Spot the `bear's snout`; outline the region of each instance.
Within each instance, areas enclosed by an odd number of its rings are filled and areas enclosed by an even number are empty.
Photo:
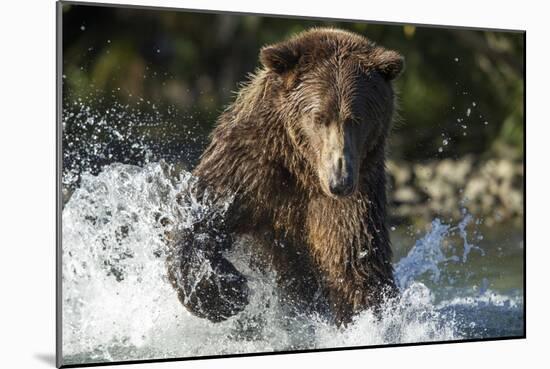
[[[322,147],[320,151],[319,175],[322,188],[326,195],[333,197],[343,197],[351,195],[356,190],[357,174],[359,166],[357,161],[359,156],[357,147],[361,146],[356,141],[362,136],[355,131],[353,124],[344,126],[335,123],[327,126],[322,129],[319,135],[321,137]]]
[[[329,188],[332,194],[338,196],[347,196],[351,194],[353,189],[353,180],[351,175],[349,175],[339,178],[332,178],[329,185]]]
[[[329,176],[329,189],[331,193],[336,196],[346,196],[350,195],[353,191],[355,186],[354,181],[355,178],[349,155],[344,155],[336,159]]]

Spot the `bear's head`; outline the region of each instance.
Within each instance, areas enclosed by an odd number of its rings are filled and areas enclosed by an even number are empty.
[[[404,64],[403,58],[399,53],[379,47],[364,37],[353,33],[340,30],[323,28],[309,30],[283,42],[264,47],[259,54],[269,82],[273,105],[296,150],[318,180],[322,193],[335,198],[352,195],[357,190],[362,168],[367,167],[369,160],[379,161],[384,150],[386,137],[394,111],[394,95],[391,83],[402,71]]]

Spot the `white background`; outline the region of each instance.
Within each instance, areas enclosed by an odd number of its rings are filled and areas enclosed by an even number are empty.
[[[343,366],[425,368],[516,368],[525,365],[539,367],[548,365],[548,351],[549,282],[547,271],[550,267],[548,238],[550,226],[546,212],[549,205],[549,135],[548,102],[549,29],[548,11],[544,9],[545,1],[475,1],[465,0],[443,1],[398,0],[382,1],[356,0],[318,1],[277,0],[273,1],[215,0],[128,1],[134,4],[253,12],[452,25],[522,29],[527,29],[527,280],[527,339],[523,340],[367,350],[152,364],[141,364],[140,368],[208,368],[222,366],[226,368],[334,367],[339,368]],[[55,17],[55,4],[53,0],[12,1],[2,3],[0,27],[0,87],[2,92],[0,124],[0,367],[53,367],[55,347]]]

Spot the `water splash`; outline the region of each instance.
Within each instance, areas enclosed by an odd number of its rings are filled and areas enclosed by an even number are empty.
[[[462,212],[463,214],[463,218],[460,222],[457,227],[459,233],[463,241],[463,247],[464,249],[462,257],[462,262],[465,263],[470,252],[475,249],[479,251],[483,255],[485,254],[483,250],[479,247],[469,243],[468,238],[466,227],[471,223],[473,219],[472,215],[467,213],[464,208]]]
[[[438,218],[432,221],[430,231],[421,239],[417,240],[413,248],[409,251],[408,255],[398,262],[395,266],[395,277],[398,287],[402,290],[406,289],[417,277],[427,272],[431,272],[433,282],[438,282],[440,277],[440,272],[439,265],[449,260],[456,260],[455,256],[449,257],[445,256],[441,247],[441,242],[449,233],[451,226],[442,223]]]
[[[161,110],[155,104],[137,107],[116,102],[108,102],[92,93],[88,96],[80,97],[73,101],[64,103],[62,118],[63,138],[63,169],[62,182],[65,199],[78,186],[81,176],[86,173],[98,174],[105,165],[116,163],[132,164],[142,166],[148,162],[164,160],[174,163],[177,161],[192,164],[197,160],[205,145],[205,135],[199,121],[180,114],[178,110],[171,107]],[[108,105],[104,108],[92,108],[90,107]]]
[[[424,273],[431,273],[435,282],[439,279],[441,265],[449,261],[458,262],[461,258],[444,256],[441,243],[453,229],[465,232],[467,221],[453,227],[435,219],[431,229],[396,266],[396,278],[402,291],[400,298],[388,301],[380,316],[368,310],[361,314],[345,329],[328,325],[316,316],[296,316],[291,322],[279,300],[273,271],[259,269],[250,262],[247,244],[254,241],[243,237],[229,256],[234,265],[247,276],[251,292],[250,303],[242,313],[221,323],[212,323],[189,314],[179,302],[166,277],[164,232],[171,227],[188,227],[202,217],[225,208],[199,201],[190,194],[183,203],[176,201],[176,194],[190,190],[194,180],[188,172],[183,171],[178,175],[165,163],[148,163],[142,167],[120,164],[107,165],[98,175],[85,174],[63,210],[63,353],[66,363],[174,357],[316,348],[459,339],[467,336],[469,314],[480,306],[500,306],[507,311],[516,310],[518,302],[501,305],[508,297],[502,296],[491,298],[477,295],[435,304],[432,290],[415,280]],[[460,319],[456,319],[456,310],[465,311]]]
[[[174,157],[190,163],[190,153],[201,151],[200,145],[187,144],[185,153],[161,129],[164,117],[157,112],[150,116],[117,104],[102,112],[89,110],[84,100],[65,107],[63,123],[63,183],[66,202],[62,214],[62,348],[64,364],[179,357],[288,350],[450,340],[519,334],[523,328],[522,295],[499,295],[489,289],[487,280],[480,290],[452,288],[451,299],[436,298],[436,290],[421,281],[426,275],[434,285],[442,285],[448,265],[466,263],[471,250],[484,251],[470,241],[467,228],[474,218],[466,212],[457,225],[447,224],[436,218],[432,223],[430,230],[416,241],[410,252],[395,265],[395,277],[401,292],[399,297],[387,301],[378,313],[367,310],[358,315],[348,327],[338,328],[327,324],[317,316],[289,316],[279,299],[275,272],[251,263],[254,239],[242,237],[227,258],[247,277],[251,301],[243,312],[221,323],[213,323],[193,316],[182,307],[166,275],[166,234],[190,227],[201,219],[224,213],[231,200],[214,201],[206,195],[198,201],[190,190],[196,181],[190,173],[158,160],[171,151],[145,139],[147,130],[158,131],[163,145],[172,145]],[[455,233],[460,236],[463,252],[460,256],[444,245]],[[191,128],[180,141],[185,143],[199,135]],[[507,319],[506,327],[502,327],[501,319]]]

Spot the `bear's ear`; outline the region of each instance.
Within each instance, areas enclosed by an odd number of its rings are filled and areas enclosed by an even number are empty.
[[[398,77],[404,69],[405,63],[404,57],[396,51],[383,49],[375,53],[375,57],[374,64],[376,69],[388,80],[392,80]]]
[[[260,62],[268,69],[280,74],[282,74],[292,69],[299,61],[299,54],[297,50],[286,44],[278,44],[264,47],[260,50]]]

